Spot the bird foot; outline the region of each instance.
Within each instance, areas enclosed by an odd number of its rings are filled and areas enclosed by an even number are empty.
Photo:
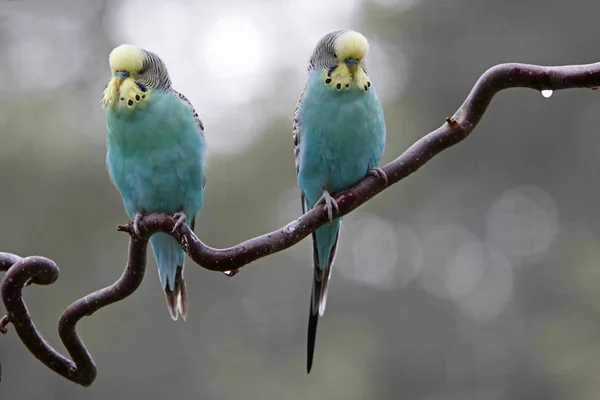
[[[388,184],[388,179],[386,174],[381,168],[377,167],[373,168],[368,171],[368,175],[371,175],[376,177],[377,178],[384,180],[386,187]]]
[[[174,233],[182,223],[185,223],[187,218],[185,214],[186,213],[180,212],[173,214],[173,218],[174,218],[177,220],[173,229],[172,228],[172,233]]]
[[[141,237],[140,229],[139,228],[139,223],[140,225],[142,218],[143,220],[143,215],[140,213],[136,213],[134,217],[133,224],[133,229],[135,234],[139,237]]]
[[[329,222],[332,222],[333,218],[333,209],[335,208],[336,212],[339,212],[339,207],[336,200],[333,198],[327,190],[324,190],[322,195],[318,202],[315,205],[324,204],[327,211]]]

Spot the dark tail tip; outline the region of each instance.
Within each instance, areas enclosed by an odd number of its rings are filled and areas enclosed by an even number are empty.
[[[309,374],[312,368],[314,352],[316,337],[317,326],[319,317],[319,314],[317,313],[313,315],[312,312],[312,304],[309,313],[308,333],[307,340],[307,374]]]
[[[187,291],[185,282],[182,273],[183,269],[180,265],[177,270],[173,290],[170,289],[168,283],[164,288],[167,306],[170,316],[176,322],[180,313],[185,321],[187,314]]]
[[[183,267],[179,267],[176,274],[175,283],[175,292],[177,295],[177,307],[184,321],[186,320],[188,314],[187,299],[187,290],[185,281],[183,277]]]
[[[165,286],[164,291],[168,310],[171,317],[174,321],[177,321],[178,317],[177,304],[177,296],[173,291],[168,288],[168,286]]]

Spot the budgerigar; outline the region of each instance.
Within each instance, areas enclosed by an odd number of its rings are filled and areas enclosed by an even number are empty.
[[[177,226],[190,218],[190,228],[194,229],[195,217],[203,205],[205,178],[205,143],[203,123],[186,97],[174,90],[165,64],[156,54],[132,45],[123,44],[117,47],[110,53],[109,62],[113,77],[105,88],[102,102],[106,112],[107,140],[107,152],[106,163],[111,180],[121,194],[126,212],[134,222],[134,229],[139,233],[138,225],[143,216],[156,212],[171,213],[177,220]],[[156,233],[149,239],[158,267],[160,281],[165,293],[169,313],[175,321],[180,313],[185,320],[187,314],[186,286],[183,276],[184,252],[176,240],[165,233]]]
[[[307,346],[307,373],[311,371],[318,319],[325,311],[329,281],[338,243],[341,218],[332,220],[333,209],[338,205],[330,193],[338,193],[351,187],[371,173],[388,182],[385,173],[377,167],[384,149],[386,132],[383,111],[365,67],[365,57],[369,47],[367,39],[360,33],[349,30],[340,30],[325,35],[316,45],[309,62],[307,83],[298,101],[294,116],[293,133],[297,180],[300,189],[303,212],[323,203],[327,211],[330,223],[319,228],[312,234],[314,266],[314,274],[309,315]]]

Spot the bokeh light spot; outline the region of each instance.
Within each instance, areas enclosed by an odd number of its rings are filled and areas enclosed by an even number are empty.
[[[257,73],[262,65],[262,42],[260,30],[251,18],[240,16],[228,15],[218,19],[209,31],[205,43],[205,60],[209,67],[211,73],[219,78],[239,78]]]
[[[546,251],[555,238],[559,230],[558,208],[551,196],[538,187],[529,186],[513,187],[501,194],[488,210],[486,221],[486,239],[488,243],[510,256],[524,257],[538,255]]]

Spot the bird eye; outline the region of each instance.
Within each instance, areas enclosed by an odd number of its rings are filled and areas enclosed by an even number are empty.
[[[336,59],[337,57],[337,55],[334,51],[333,55]]]

